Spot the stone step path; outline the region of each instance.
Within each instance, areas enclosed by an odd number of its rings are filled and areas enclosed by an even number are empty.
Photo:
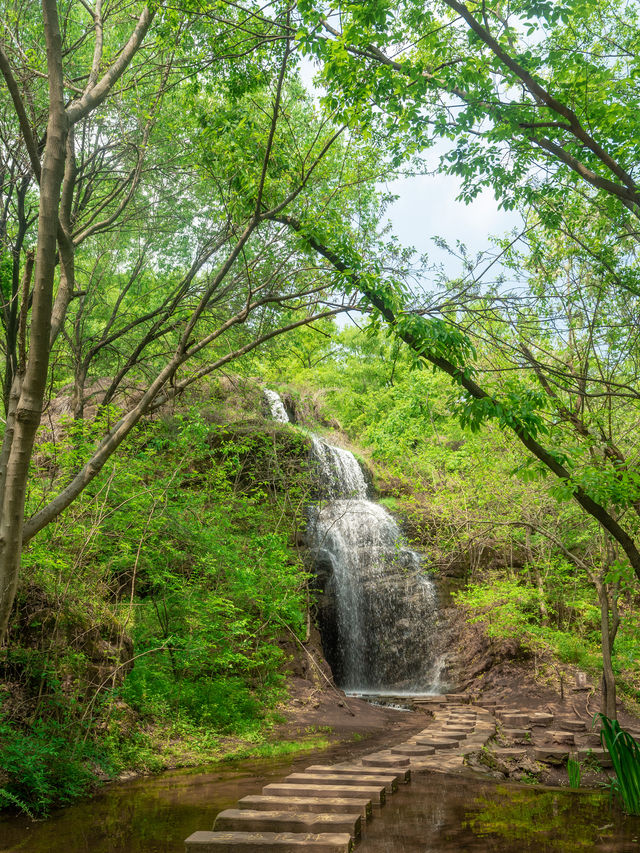
[[[572,714],[566,709],[558,709],[553,713],[549,711],[533,711],[499,705],[493,702],[484,703],[501,723],[501,739],[507,746],[491,748],[491,752],[499,759],[519,759],[522,754],[522,747],[529,747],[528,753],[536,762],[558,766],[565,764],[570,757],[580,760],[594,758],[602,768],[609,768],[613,765],[606,749],[602,749],[598,732],[591,729],[589,723]]]
[[[301,850],[323,853],[349,853],[363,834],[363,827],[398,789],[399,785],[410,783],[412,769],[431,769],[443,772],[451,772],[462,768],[465,754],[471,748],[480,749],[496,731],[495,721],[489,710],[468,705],[468,697],[460,693],[446,696],[422,696],[414,699],[434,716],[422,731],[403,743],[363,756],[358,760],[330,765],[314,764],[299,772],[291,773],[282,781],[265,785],[261,794],[244,796],[234,809],[226,809],[217,816],[212,831],[195,831],[185,842],[187,853],[217,853],[223,849],[233,853],[271,851],[275,853],[296,853]]]

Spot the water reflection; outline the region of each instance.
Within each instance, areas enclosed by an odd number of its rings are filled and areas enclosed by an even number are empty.
[[[640,818],[626,818],[610,808],[608,794],[589,794],[500,785],[464,777],[416,773],[410,786],[404,786],[370,822],[357,853],[440,853],[466,851],[473,853],[565,853],[588,851],[627,853],[640,850]],[[181,771],[110,787],[94,799],[62,811],[46,822],[34,823],[22,817],[0,820],[0,850],[4,853],[152,853],[183,853],[183,839],[195,830],[209,828],[217,811],[233,806],[239,797],[258,792],[264,785],[310,763],[315,759],[307,754],[296,759],[241,762],[210,771]],[[322,761],[332,759],[325,753]]]

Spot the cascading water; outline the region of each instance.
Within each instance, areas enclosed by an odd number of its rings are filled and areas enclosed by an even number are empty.
[[[361,468],[351,452],[331,445],[312,435],[312,459],[321,500],[309,510],[308,538],[318,576],[325,579],[324,597],[333,603],[322,615],[325,650],[337,683],[345,690],[355,692],[372,692],[376,691],[437,692],[441,660],[435,659],[432,649],[437,617],[436,594],[432,583],[421,571],[422,557],[403,544],[398,525],[383,507],[367,499],[367,484]],[[275,419],[282,420],[280,409],[287,415],[278,395],[271,391],[264,393]]]
[[[284,405],[278,393],[269,389],[263,389],[263,393],[270,412],[273,419],[278,422],[285,423],[289,422],[289,418]]]

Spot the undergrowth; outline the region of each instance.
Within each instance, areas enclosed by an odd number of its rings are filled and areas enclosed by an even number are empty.
[[[131,770],[155,771],[167,766],[202,763],[231,754],[266,754],[296,748],[296,744],[269,745],[271,711],[285,692],[286,662],[281,640],[287,635],[304,639],[309,595],[307,573],[293,546],[309,487],[306,468],[307,441],[293,430],[266,424],[219,426],[193,411],[143,424],[75,504],[25,550],[23,579],[8,644],[0,659],[0,803],[38,815],[87,793],[97,782]],[[40,477],[35,479],[30,498],[33,507],[69,477],[93,439],[71,422],[62,441],[43,443],[39,449]]]

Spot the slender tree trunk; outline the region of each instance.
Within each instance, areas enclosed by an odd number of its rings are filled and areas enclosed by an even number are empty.
[[[602,582],[597,585],[601,614],[601,636],[603,671],[601,683],[602,696],[601,705],[601,712],[611,719],[617,719],[616,700],[616,689],[615,676],[612,665],[612,655],[613,647],[610,617],[610,602],[606,584]]]
[[[62,77],[62,47],[55,0],[42,0],[49,75],[49,117],[40,186],[40,198],[33,301],[31,314],[30,347],[23,378],[16,376],[14,382],[22,381],[11,430],[6,429],[2,457],[6,462],[0,497],[0,642],[4,638],[17,587],[21,555],[27,481],[35,435],[40,422],[49,364],[49,342],[53,289],[57,250],[58,212],[61,187],[64,172],[68,121],[64,109]]]

